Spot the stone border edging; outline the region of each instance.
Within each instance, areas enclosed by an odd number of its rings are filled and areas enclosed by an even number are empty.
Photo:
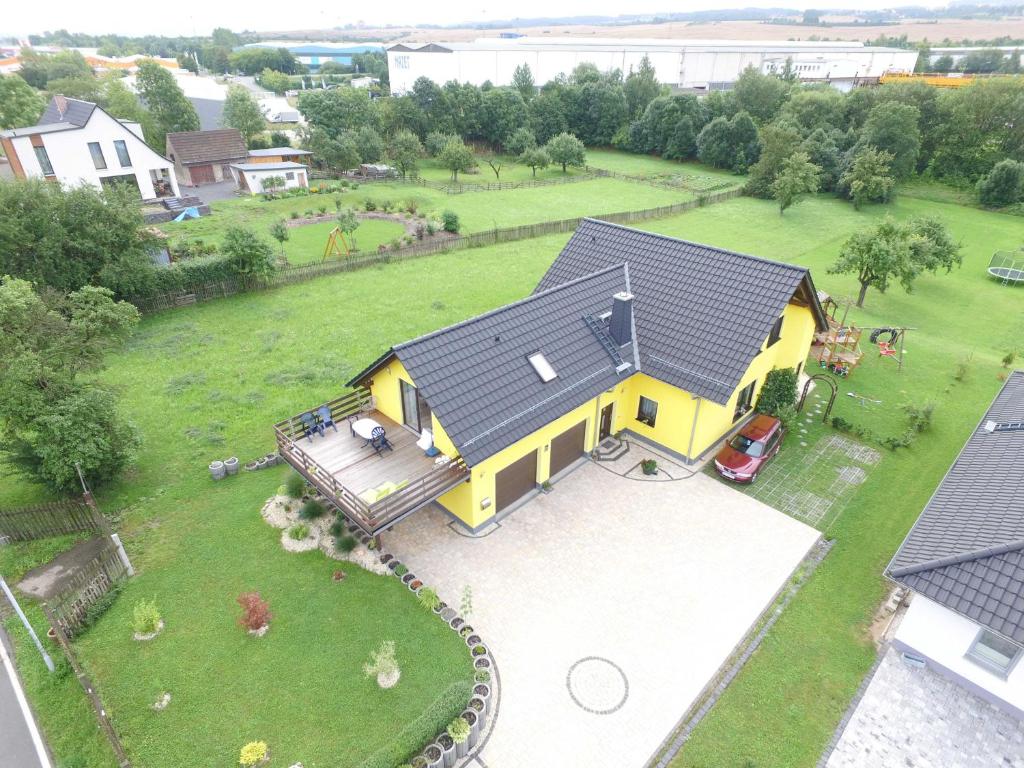
[[[761,616],[770,611],[771,615],[764,622],[753,637],[748,633],[738,645],[730,658],[735,659],[724,673],[720,670],[702,691],[697,700],[702,702],[694,713],[693,704],[684,714],[682,719],[645,764],[646,768],[667,768],[670,762],[677,756],[696,728],[707,715],[762,642],[790,602],[807,582],[830,551],[835,542],[821,537],[801,563],[806,563],[810,566],[796,584],[791,585],[780,603],[773,599]],[[738,658],[734,653],[742,647]]]
[[[573,663],[566,674],[566,685],[571,698],[580,708],[589,713],[599,715],[613,714],[624,706],[629,696],[629,680],[625,673],[619,665],[607,658],[598,656],[586,656]],[[620,701],[612,707],[601,710],[591,708],[578,699],[572,689],[571,680],[572,674],[578,666],[589,661],[600,661],[609,665],[617,671],[622,680],[624,687],[624,692]]]

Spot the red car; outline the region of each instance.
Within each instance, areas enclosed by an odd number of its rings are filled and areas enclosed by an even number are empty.
[[[763,414],[755,417],[724,445],[714,459],[716,470],[723,478],[742,483],[752,483],[766,463],[778,453],[785,431],[777,418]]]

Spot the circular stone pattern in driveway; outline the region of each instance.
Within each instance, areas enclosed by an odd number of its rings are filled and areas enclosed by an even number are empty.
[[[610,714],[621,708],[628,698],[629,686],[627,677],[619,666],[607,659],[601,657],[591,656],[579,660],[570,667],[567,676],[567,687],[574,702],[583,709],[594,714]]]

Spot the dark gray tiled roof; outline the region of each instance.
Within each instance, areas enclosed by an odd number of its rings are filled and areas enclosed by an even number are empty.
[[[62,115],[57,106],[58,97],[54,96],[50,101],[38,123],[41,125],[45,124],[66,123],[80,127],[85,125],[91,116],[97,104],[81,100],[63,97],[66,107]]]
[[[244,138],[236,128],[169,133],[166,137],[166,144],[169,154],[174,153],[177,161],[185,165],[200,163],[244,161],[248,153]]]
[[[614,264],[628,263],[632,291],[635,295],[636,334],[640,353],[640,371],[722,405],[728,401],[787,303],[799,292],[812,309],[821,330],[826,324],[807,269],[586,218],[538,285],[539,292]]]
[[[990,420],[998,423],[1024,421],[1024,371],[1013,371],[886,569],[888,576],[921,594],[1017,642],[1024,643],[1024,430],[988,432],[986,425]]]
[[[467,463],[472,466],[605,391],[636,370],[632,347],[628,345],[619,350],[623,359],[634,364],[618,373],[612,356],[583,318],[611,311],[613,294],[629,289],[627,269],[621,263],[477,317],[392,348]],[[528,361],[528,355],[541,351],[558,375],[545,384]],[[349,383],[363,380],[388,354]]]

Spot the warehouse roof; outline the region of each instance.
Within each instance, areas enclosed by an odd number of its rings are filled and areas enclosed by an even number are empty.
[[[1018,643],[1024,643],[1024,371],[1014,371],[1009,377],[885,570],[888,576],[918,593]]]

